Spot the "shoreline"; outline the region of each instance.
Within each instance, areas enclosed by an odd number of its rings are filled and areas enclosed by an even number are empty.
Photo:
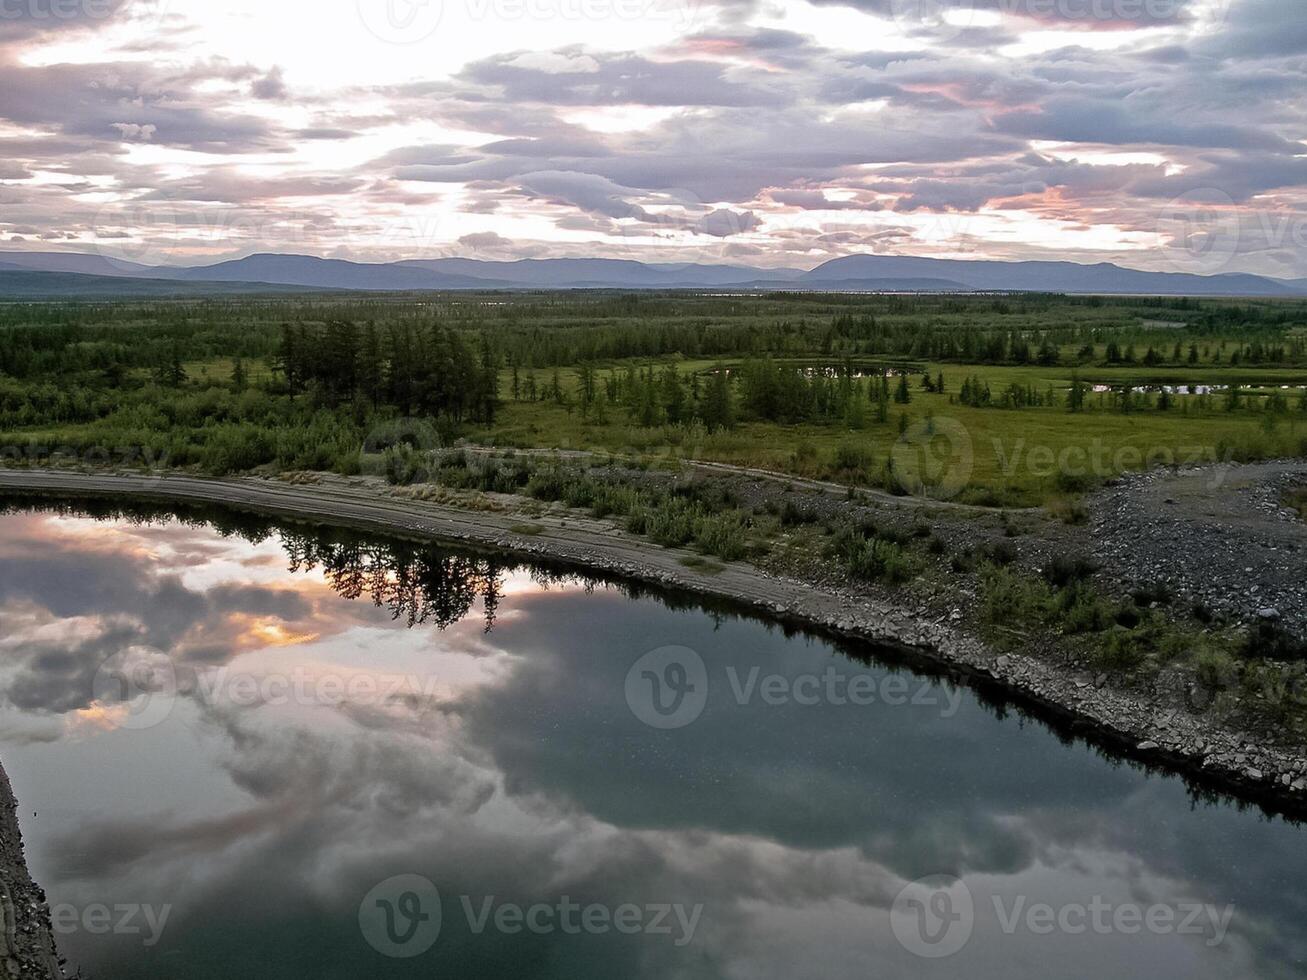
[[[17,812],[17,805],[7,773],[0,764],[0,966],[5,976],[27,978],[31,980],[61,980],[65,977],[54,940],[48,905],[43,891],[33,881],[27,868]]]
[[[1178,774],[1197,791],[1224,792],[1290,818],[1307,818],[1307,753],[1247,743],[1247,735],[1214,726],[1183,711],[1152,705],[1138,697],[1096,685],[1092,677],[1021,655],[1002,653],[905,595],[892,603],[847,590],[818,587],[737,561],[707,573],[682,563],[697,552],[661,547],[574,512],[531,517],[533,534],[521,533],[522,516],[391,497],[373,480],[322,475],[318,483],[296,484],[263,477],[212,479],[187,476],[119,475],[41,470],[0,470],[0,493],[49,495],[66,499],[103,498],[220,506],[278,517],[495,550],[530,560],[546,560],[705,599],[720,601],[774,621],[847,640],[896,649],[927,668],[965,679],[977,686],[1000,689],[1008,699],[1029,706],[1048,723],[1143,764]]]

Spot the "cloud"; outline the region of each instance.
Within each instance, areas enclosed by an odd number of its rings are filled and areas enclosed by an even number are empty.
[[[281,67],[274,67],[266,74],[254,81],[251,86],[251,93],[255,98],[273,101],[286,99],[288,92]]]
[[[512,246],[512,241],[501,236],[494,232],[482,232],[461,236],[458,240],[458,244],[475,252],[506,250]]]
[[[1148,266],[1158,203],[1205,186],[1234,200],[1246,225],[1307,207],[1305,154],[1307,20],[1285,16],[1283,0],[942,0],[814,0],[819,10],[800,17],[767,0],[697,3],[689,23],[652,17],[641,31],[609,18],[549,24],[490,17],[469,24],[457,45],[442,33],[431,40],[441,54],[395,45],[383,59],[322,57],[360,43],[358,18],[323,13],[314,23],[324,43],[264,49],[246,39],[285,29],[272,7],[236,0],[204,12],[189,2],[86,0],[63,20],[34,16],[43,0],[23,1],[0,26],[0,234],[82,244],[140,235],[148,252],[195,262],[237,251],[293,249],[377,259],[408,257],[392,233],[398,210],[456,212],[424,246],[456,251],[465,235],[497,235],[504,255],[608,254],[645,232],[649,248],[674,261],[686,238],[711,238],[725,254],[775,264],[799,255],[809,265],[877,241],[888,249],[980,249],[991,257],[1070,257]],[[1261,248],[1252,235],[1229,269],[1307,276],[1307,246],[1294,240]],[[900,226],[896,214],[918,227],[932,215],[974,215],[966,237],[877,238]],[[166,203],[170,219],[146,229],[103,219]],[[241,231],[214,236],[196,232],[202,219]]]

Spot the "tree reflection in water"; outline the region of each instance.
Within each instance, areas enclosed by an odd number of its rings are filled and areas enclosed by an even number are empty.
[[[288,555],[290,573],[308,573],[320,568],[328,584],[345,599],[369,598],[411,628],[426,623],[444,631],[467,617],[480,599],[487,634],[494,628],[506,575],[525,570],[542,590],[568,583],[592,590],[600,580],[534,564],[524,566],[493,555],[480,555],[465,548],[455,551],[436,545],[268,518],[215,507],[138,504],[125,505],[91,498],[73,501],[24,495],[4,498],[0,514],[40,511],[70,518],[84,518],[142,526],[176,521],[191,527],[213,528],[223,537],[237,537],[257,546],[275,535]],[[638,594],[637,588],[622,588],[630,594]]]

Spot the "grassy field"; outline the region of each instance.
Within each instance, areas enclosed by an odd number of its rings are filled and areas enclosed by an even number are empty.
[[[587,450],[661,458],[708,460],[863,486],[882,486],[886,461],[901,444],[901,416],[908,419],[909,439],[917,439],[933,417],[939,437],[929,440],[939,468],[967,475],[958,499],[979,503],[1039,505],[1128,471],[1161,465],[1271,458],[1307,454],[1307,413],[1299,402],[1307,386],[1307,370],[1211,368],[1077,368],[1077,375],[1091,385],[1241,386],[1248,394],[1248,404],[1233,412],[1225,408],[1225,394],[1176,395],[1171,409],[1142,408],[1125,414],[1113,405],[1111,393],[1089,393],[1083,412],[1071,413],[1064,404],[1073,376],[1070,368],[920,363],[934,377],[945,376],[944,394],[923,391],[914,374],[911,403],[891,406],[890,422],[877,425],[870,416],[861,429],[829,424],[779,424],[746,420],[730,430],[714,432],[683,426],[643,427],[614,411],[603,422],[583,415],[572,398],[565,406],[552,401],[506,402],[494,426],[478,428],[469,434],[473,440],[500,447]],[[957,392],[964,378],[973,377],[997,391],[1014,384],[1045,394],[1051,387],[1061,403],[1055,407],[977,408],[958,403]],[[1258,403],[1287,384],[1285,413],[1271,416]],[[715,362],[686,360],[677,365],[681,373],[710,372]],[[560,369],[559,384],[570,393],[578,387],[576,368]],[[863,463],[853,470],[840,462],[861,457]],[[619,373],[627,366],[617,361],[606,369]]]
[[[444,445],[460,439],[500,447],[590,450],[661,460],[700,459],[989,505],[1056,505],[1119,473],[1165,464],[1307,455],[1307,302],[1072,297],[746,296],[599,293],[236,299],[200,302],[17,304],[0,310],[0,447],[13,462],[42,462],[56,450],[85,461],[136,457],[219,474],[257,468],[357,471],[364,441],[412,416]],[[749,402],[747,375],[759,365],[808,385],[797,408],[768,413]],[[706,398],[719,365],[730,379],[731,419],[713,418]],[[895,398],[876,401],[881,369],[890,369]],[[1070,410],[1072,385],[1086,385],[1079,411]],[[988,403],[963,395],[964,385],[989,394]],[[1122,390],[1152,388],[1122,405]],[[899,372],[907,372],[907,399],[899,399]],[[1207,394],[1187,394],[1189,385],[1212,387]]]

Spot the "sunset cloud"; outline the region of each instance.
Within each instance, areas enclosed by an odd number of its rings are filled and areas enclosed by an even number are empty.
[[[1307,276],[1307,83],[1307,24],[1276,0],[953,0],[926,4],[870,0],[593,0],[443,0],[394,19],[384,1],[204,4],[198,0],[82,0],[58,18],[37,0],[5,8],[0,27],[0,237],[6,247],[101,250],[190,265],[266,250],[374,260],[470,255],[489,248],[498,256],[599,255],[674,261],[727,259],[726,249],[762,264],[809,265],[855,251],[1120,262],[1164,269],[1175,202],[1197,194],[1230,201],[1246,228],[1290,228],[1290,232],[1246,235],[1229,271]]]

